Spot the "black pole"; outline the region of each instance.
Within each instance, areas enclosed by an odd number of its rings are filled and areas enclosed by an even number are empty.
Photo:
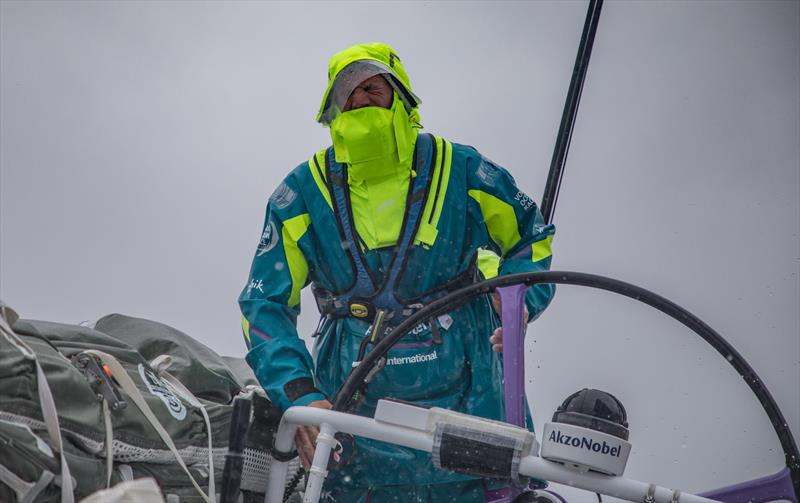
[[[223,472],[221,495],[220,503],[235,503],[239,500],[239,496],[244,460],[244,445],[250,421],[251,409],[251,400],[244,398],[236,398],[233,403],[233,408],[230,426],[229,444]],[[216,495],[210,495],[213,501]]]
[[[567,97],[554,150],[549,173],[541,203],[541,210],[546,223],[551,223],[560,187],[575,120],[596,32],[603,0],[591,0],[589,5]]]

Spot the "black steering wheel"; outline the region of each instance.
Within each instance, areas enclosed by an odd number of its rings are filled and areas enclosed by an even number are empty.
[[[590,287],[613,292],[642,302],[670,316],[690,329],[717,350],[743,378],[759,401],[770,420],[784,453],[786,466],[789,470],[795,495],[800,495],[800,453],[783,414],[767,388],[755,371],[733,346],[714,330],[690,312],[665,298],[638,286],[611,278],[584,273],[561,271],[519,273],[493,278],[459,289],[432,302],[400,323],[392,332],[374,346],[359,365],[353,369],[334,400],[334,410],[347,411],[352,402],[364,393],[367,385],[365,379],[396,342],[411,329],[422,322],[455,309],[476,296],[489,293],[500,287],[521,284],[528,286],[539,284],[563,284]]]

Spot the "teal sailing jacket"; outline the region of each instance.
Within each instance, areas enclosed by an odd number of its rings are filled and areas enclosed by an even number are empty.
[[[331,160],[324,149],[292,171],[269,199],[264,226],[251,268],[250,277],[239,298],[243,331],[249,350],[246,358],[270,397],[281,409],[334,397],[356,362],[361,341],[369,335],[370,323],[355,313],[325,317],[314,342],[314,360],[297,334],[296,319],[300,311],[300,289],[309,284],[334,296],[346,294],[355,287],[356,261],[336,210],[337,204],[331,190]],[[472,274],[478,264],[482,277],[550,269],[553,225],[546,225],[534,201],[518,189],[511,174],[470,147],[431,136],[430,172],[414,241],[405,254],[393,261],[395,246],[371,249],[362,241],[356,245],[375,284],[381,284],[393,267],[400,267],[393,296],[410,305],[446,289],[455,280]],[[386,367],[374,378],[358,414],[372,416],[378,398],[391,397],[446,408],[493,419],[503,419],[502,358],[492,351],[488,338],[499,322],[488,297],[480,297],[448,314],[417,326],[388,353]],[[358,438],[354,459],[329,477],[331,484],[359,487],[439,483],[470,478],[436,469],[427,453]],[[555,293],[553,285],[535,285],[525,293],[530,320],[538,317]]]

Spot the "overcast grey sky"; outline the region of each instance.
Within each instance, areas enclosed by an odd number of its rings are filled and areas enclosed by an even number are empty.
[[[328,56],[353,43],[383,40],[396,48],[423,103],[421,113],[425,129],[472,146],[511,171],[528,194],[540,200],[586,9],[586,2],[261,3],[257,2],[16,2],[0,1],[0,296],[24,317],[74,323],[116,312],[159,320],[187,332],[223,354],[244,355],[236,301],[258,241],[267,197],[289,170],[329,143],[328,132],[313,122],[324,88]],[[632,282],[666,296],[696,313],[737,347],[767,383],[797,436],[800,432],[800,8],[798,2],[606,2],[602,15],[555,219],[554,268],[596,273]],[[615,393],[628,408],[633,449],[626,476],[697,491],[771,473],[783,464],[778,443],[750,391],[721,357],[677,323],[638,303],[606,293],[562,286],[549,310],[530,328],[527,344],[528,391],[537,424],[542,424],[568,394],[587,385]],[[306,291],[300,328],[304,336],[312,331],[318,315]]]

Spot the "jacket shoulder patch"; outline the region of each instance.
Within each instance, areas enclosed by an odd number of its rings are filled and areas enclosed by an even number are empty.
[[[284,209],[290,205],[297,197],[297,192],[288,186],[286,182],[282,182],[270,197],[270,202],[276,209]]]

